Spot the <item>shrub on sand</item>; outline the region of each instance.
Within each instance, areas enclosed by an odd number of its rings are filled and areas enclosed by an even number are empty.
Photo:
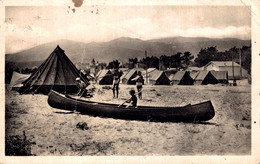
[[[30,156],[35,155],[31,153],[31,145],[36,143],[30,142],[28,139],[27,141],[25,133],[23,130],[23,135],[8,136],[6,137],[5,146],[5,154],[8,156]]]

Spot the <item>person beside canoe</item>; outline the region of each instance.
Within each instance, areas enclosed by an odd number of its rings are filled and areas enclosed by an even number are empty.
[[[86,97],[90,97],[89,98],[94,96],[94,93],[96,89],[95,85],[94,85],[93,81],[89,81],[89,84],[86,88],[85,94],[82,96]]]
[[[136,85],[139,99],[142,99],[142,86],[144,82],[143,76],[142,75],[140,71],[138,71],[137,74],[137,76],[131,80],[136,81]]]
[[[119,107],[125,104],[125,103],[129,103],[128,104],[126,107],[128,108],[130,106],[137,108],[137,98],[135,94],[135,89],[134,91],[133,89],[129,91],[129,93],[131,96],[131,98],[127,100],[123,103],[120,105],[119,106]]]
[[[76,79],[76,86],[78,87],[77,96],[78,96],[82,97],[86,91],[86,89],[87,85],[78,77]]]
[[[119,72],[118,69],[115,69],[113,80],[113,98],[116,98],[114,97],[118,98],[118,96],[119,90],[118,92],[119,88],[120,78],[122,74],[122,72]]]

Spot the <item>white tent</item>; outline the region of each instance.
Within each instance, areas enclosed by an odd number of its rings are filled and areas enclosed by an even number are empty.
[[[11,90],[18,90],[19,88],[23,86],[22,82],[29,78],[31,75],[32,74],[21,74],[17,72],[14,71],[12,75],[12,77],[9,87],[10,85]]]

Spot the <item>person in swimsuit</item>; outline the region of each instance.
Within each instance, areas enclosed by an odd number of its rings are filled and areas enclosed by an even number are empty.
[[[114,77],[113,82],[113,98],[116,98],[114,97],[118,98],[119,86],[121,74],[118,70],[119,69],[115,69],[114,75],[113,79]]]
[[[136,85],[139,99],[142,99],[142,86],[144,82],[143,76],[142,75],[140,71],[138,71],[137,74],[138,75],[134,78],[132,80],[136,81]]]

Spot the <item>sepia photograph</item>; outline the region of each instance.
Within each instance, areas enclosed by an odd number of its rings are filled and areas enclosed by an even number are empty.
[[[252,98],[251,94],[252,84],[252,45],[251,30],[252,18],[251,6],[241,5],[237,6],[155,5],[106,5],[104,0],[103,5],[85,5],[83,0],[75,1],[62,6],[4,6],[4,29],[5,33],[4,70],[4,94],[5,100],[4,107],[4,155],[9,157],[16,156],[241,156],[250,156],[252,152]]]

